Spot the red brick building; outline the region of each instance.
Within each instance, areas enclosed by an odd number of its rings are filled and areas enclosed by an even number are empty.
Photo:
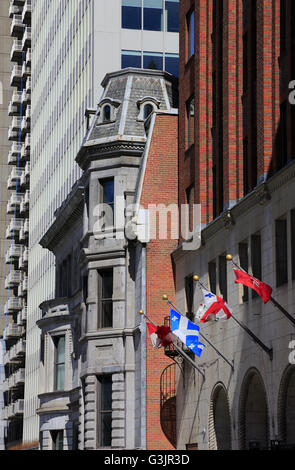
[[[274,298],[293,315],[295,301],[295,107],[290,97],[295,77],[294,61],[295,45],[295,2],[290,0],[182,0],[180,11],[179,130],[179,204],[201,204],[201,246],[196,251],[184,251],[182,243],[172,254],[175,270],[175,303],[183,313],[188,312],[193,318],[203,298],[197,283],[192,282],[196,273],[205,287],[225,299],[237,318],[241,321],[272,351],[269,355],[232,320],[200,324],[201,331],[233,364],[232,368],[207,343],[200,360],[194,359],[205,372],[205,380],[189,366],[178,375],[176,389],[177,449],[224,449],[270,448],[276,442],[283,446],[295,448],[295,417],[292,404],[295,388],[295,367],[290,357],[289,335],[294,333],[293,326],[270,301],[266,304],[250,289],[235,284],[232,266],[225,258],[228,253],[232,254],[234,262],[272,287]]]

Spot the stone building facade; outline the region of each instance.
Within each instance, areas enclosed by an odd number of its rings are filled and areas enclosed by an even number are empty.
[[[184,251],[181,244],[173,254],[176,276],[176,306],[196,320],[195,315],[203,299],[198,284],[193,282],[193,275],[198,275],[206,288],[225,299],[238,320],[246,325],[268,349],[263,349],[233,320],[200,324],[201,331],[233,364],[233,368],[206,343],[201,359],[196,361],[205,372],[205,382],[199,373],[187,365],[178,377],[177,412],[177,448],[228,449],[269,448],[276,443],[286,446],[295,446],[294,395],[295,371],[289,343],[294,339],[294,326],[270,300],[267,304],[250,289],[234,283],[235,276],[226,255],[230,253],[236,263],[252,275],[272,286],[273,298],[294,317],[294,147],[294,108],[288,100],[288,85],[294,78],[294,69],[290,58],[294,52],[294,5],[292,1],[220,1],[186,0],[181,4],[180,25],[180,82],[179,187],[179,203],[201,204],[201,247],[193,252]]]
[[[156,391],[152,379],[151,351],[146,349],[145,323],[137,311],[150,305],[152,292],[148,292],[147,277],[157,274],[146,267],[146,261],[152,262],[152,250],[145,227],[145,211],[135,211],[129,204],[141,204],[145,208],[153,192],[156,201],[173,196],[177,204],[177,127],[178,123],[175,82],[172,76],[165,72],[153,70],[126,69],[107,75],[102,83],[104,90],[91,126],[76,159],[83,172],[80,179],[55,215],[54,222],[41,240],[42,246],[52,251],[56,260],[56,298],[41,304],[42,317],[38,322],[42,339],[42,362],[40,380],[40,444],[43,449],[76,448],[88,450],[102,448],[129,449],[152,447],[152,435],[158,436],[158,445],[172,447],[161,428],[159,383],[161,371],[170,361],[164,358],[155,372],[158,384]],[[171,160],[171,181],[167,189],[162,188],[168,176],[161,172],[165,166],[166,152],[171,136],[174,140],[168,154]],[[177,239],[169,246],[165,239],[162,243],[163,258],[169,259],[169,250],[177,247]],[[148,410],[153,402],[157,413],[152,429],[148,425]],[[157,273],[166,276],[164,264]]]

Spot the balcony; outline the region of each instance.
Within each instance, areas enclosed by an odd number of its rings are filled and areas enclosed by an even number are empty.
[[[22,195],[21,195],[14,193],[12,195],[11,193],[10,199],[7,204],[7,214],[12,214],[19,213],[21,201],[22,201]]]
[[[17,271],[13,271],[9,273],[5,280],[5,289],[10,289],[18,286],[23,280],[23,272],[18,270]]]
[[[31,118],[31,107],[29,104],[26,109],[25,116],[26,120],[28,121],[26,122],[30,122]]]
[[[11,62],[20,62],[22,61],[23,53],[22,41],[17,39],[15,39],[12,46],[10,58],[11,60]]]
[[[27,51],[28,48],[31,48],[31,27],[29,27],[27,26],[24,32],[23,38],[22,41],[22,45],[23,51]]]
[[[31,11],[32,9],[31,4],[31,0],[25,0],[24,6],[23,8],[22,19],[25,24],[31,24]]]
[[[22,337],[23,331],[22,327],[19,326],[13,323],[7,326],[4,331],[4,336],[5,340],[13,339]]]
[[[22,118],[18,117],[17,118],[16,116],[12,118],[11,124],[10,126],[12,131],[19,131],[20,127],[21,129],[21,124]]]
[[[26,162],[25,168],[22,173],[21,176],[20,182],[20,186],[24,189],[28,189],[29,188],[30,176],[30,162]]]
[[[27,93],[31,93],[31,78],[30,75],[27,79],[26,84],[26,89]]]
[[[28,48],[26,55],[26,63],[28,67],[31,67],[31,48]]]
[[[29,102],[30,104],[31,97],[29,91],[28,93],[26,89],[24,89],[22,93],[22,104],[24,109],[26,107]]]
[[[22,360],[23,356],[25,355],[26,349],[26,343],[25,341],[22,337],[18,342],[7,351],[4,355],[4,364],[7,365],[11,364],[15,364]]]
[[[28,133],[30,130],[30,123],[25,116],[24,118],[23,116],[21,124],[21,130],[22,134]]]
[[[31,139],[31,135],[30,133],[26,135],[25,140],[25,148],[26,150],[30,150],[30,143]]]
[[[19,258],[22,254],[23,250],[23,246],[19,244],[14,244],[12,245],[11,245],[6,254],[6,256],[5,263],[8,264],[15,261],[19,259]]]
[[[12,20],[11,24],[11,28],[10,33],[11,31],[11,36],[15,37],[20,38],[23,36],[24,25],[22,19],[22,15],[20,14],[14,14]]]
[[[29,161],[30,157],[30,151],[25,148],[25,144],[23,144],[21,148],[21,160],[24,161]]]
[[[10,85],[15,87],[19,87],[21,86],[22,76],[23,74],[22,70],[22,66],[16,65],[14,65],[14,66],[11,73],[10,81]]]
[[[26,271],[28,264],[28,254],[29,252],[27,248],[25,248],[22,254],[19,259],[19,269],[24,270]]]
[[[8,114],[11,116],[15,116],[19,115],[20,111],[20,107],[22,95],[21,92],[17,91],[14,91],[12,95],[11,101],[10,101],[8,109]]]
[[[24,399],[18,399],[14,404],[14,415],[17,416],[23,415],[24,409]]]
[[[22,283],[22,287],[23,293],[25,293],[26,294],[28,290],[28,277],[26,276],[24,276]]]
[[[26,216],[29,210],[29,204],[30,192],[28,189],[25,194],[21,198],[20,207],[19,211],[21,216],[22,215],[24,217]]]
[[[29,66],[24,62],[22,66],[22,76],[25,80],[29,75],[30,77],[31,71],[31,67]]]
[[[16,297],[12,297],[6,302],[5,307],[5,313],[10,314],[16,313],[22,309],[23,307],[23,300]]]
[[[9,223],[6,230],[6,238],[8,239],[12,239],[16,236],[18,236],[20,230],[23,224],[23,220],[21,219],[12,219]]]
[[[27,316],[27,307],[25,307],[18,313],[17,318],[17,325],[20,326],[24,326],[26,322]]]
[[[11,18],[16,14],[20,14],[21,12],[20,8],[17,6],[15,6],[13,0],[10,2],[9,13],[9,17]]]
[[[23,169],[15,168],[13,167],[11,172],[8,178],[7,185],[7,189],[16,190],[16,189],[21,183],[21,179],[24,174],[25,170]]]
[[[10,6],[11,5],[16,6],[20,6],[20,7],[24,5],[25,1],[26,0],[11,0]]]

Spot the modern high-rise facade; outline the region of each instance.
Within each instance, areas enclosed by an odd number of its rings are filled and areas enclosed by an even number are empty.
[[[1,41],[1,44],[10,44],[10,50],[11,72],[10,76],[11,98],[8,104],[6,95],[6,115],[11,117],[7,137],[11,144],[8,154],[8,162],[10,169],[6,183],[9,194],[7,204],[6,234],[7,248],[4,261],[8,268],[8,273],[5,279],[5,288],[7,289],[6,302],[2,310],[6,327],[4,331],[5,347],[5,352],[2,357],[4,362],[5,378],[3,383],[4,403],[2,418],[6,420],[6,447],[12,447],[22,441],[23,433],[23,427],[25,360],[25,333],[27,305],[28,232],[30,156],[29,150],[30,134],[30,100],[31,80],[30,75],[31,57],[30,53],[31,39],[31,0],[14,0],[9,3],[3,2],[1,9],[6,6],[6,13],[10,18],[10,29],[11,41]]]
[[[42,314],[39,305],[45,300],[55,298],[55,263],[53,255],[38,244],[51,224],[56,210],[66,198],[75,183],[81,175],[79,167],[74,160],[86,132],[85,112],[91,115],[102,93],[101,82],[106,73],[126,67],[148,67],[154,69],[164,69],[177,75],[178,65],[178,0],[63,0],[59,2],[44,0],[34,0],[32,4],[32,108],[31,141],[30,205],[28,288],[28,304],[24,420],[24,441],[32,442],[39,438],[39,419],[36,413],[39,403],[40,330],[36,324]]]
[[[12,65],[10,61],[10,55],[12,40],[10,33],[11,21],[9,17],[9,0],[4,0],[0,6],[0,21],[1,25],[0,30],[0,116],[0,153],[1,157],[0,162],[1,171],[0,188],[0,221],[0,262],[1,266],[0,277],[0,336],[2,337],[5,326],[11,319],[5,316],[4,308],[7,298],[7,292],[5,288],[5,279],[9,271],[9,267],[5,263],[5,257],[7,249],[6,230],[6,225],[8,217],[7,212],[8,191],[7,190],[7,180],[9,172],[9,166],[7,160],[7,156],[9,151],[8,132],[10,121],[7,110],[11,95],[10,80]],[[1,338],[0,363],[0,405],[1,411],[4,406],[4,400],[2,388],[2,382],[5,377],[3,366],[3,348],[5,348]],[[4,433],[5,423],[0,415],[0,449],[3,450],[4,446]]]
[[[292,0],[184,0],[181,4],[180,18],[179,119],[179,204],[201,204],[201,243],[197,251],[184,251],[182,243],[174,253],[176,292],[176,306],[197,323],[197,311],[204,300],[198,277],[208,298],[216,294],[227,302],[239,324],[232,318],[226,321],[210,321],[200,325],[201,332],[219,351],[214,350],[206,340],[201,358],[196,360],[206,379],[191,367],[184,368],[177,381],[177,448],[182,449],[231,449],[268,448],[278,445],[294,448],[295,442],[294,396],[295,392],[295,368],[291,353],[294,336],[295,228],[295,105],[290,92],[294,85],[295,5]],[[253,289],[236,283],[231,256],[235,264],[251,275]],[[262,300],[254,289],[262,281],[271,286],[273,299]],[[291,316],[291,320],[285,316],[286,310]]]

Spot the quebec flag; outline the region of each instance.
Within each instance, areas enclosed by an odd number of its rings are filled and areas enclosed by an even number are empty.
[[[171,332],[175,335],[190,349],[200,358],[202,352],[205,345],[199,342],[199,327],[188,319],[174,310],[170,308],[170,324]]]

